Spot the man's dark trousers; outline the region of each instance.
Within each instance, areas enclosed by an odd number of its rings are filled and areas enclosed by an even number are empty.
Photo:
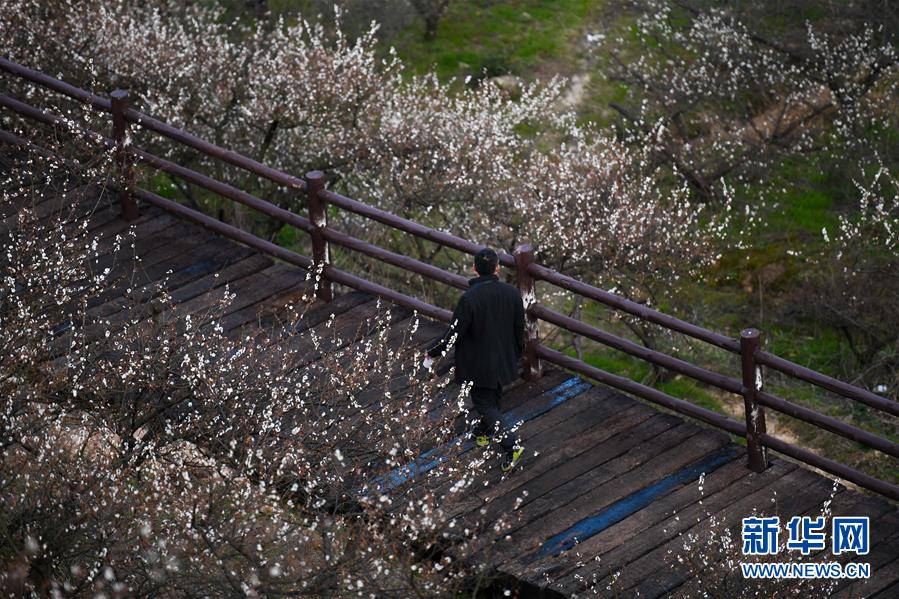
[[[517,442],[517,436],[510,432],[500,409],[502,388],[499,384],[496,388],[484,387],[471,387],[470,394],[473,405],[481,418],[475,425],[474,434],[479,435],[484,434],[498,440],[506,454],[511,455]]]

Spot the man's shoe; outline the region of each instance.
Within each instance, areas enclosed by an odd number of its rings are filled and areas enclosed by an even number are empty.
[[[517,465],[521,458],[524,450],[524,446],[516,446],[513,450],[512,456],[508,458],[502,463],[501,468],[503,472],[509,472]]]
[[[475,438],[475,442],[478,447],[487,447],[490,443],[490,438],[486,435],[477,435]]]

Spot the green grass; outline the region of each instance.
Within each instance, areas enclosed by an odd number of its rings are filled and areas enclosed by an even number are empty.
[[[571,70],[576,64],[576,42],[583,26],[587,25],[597,3],[589,0],[519,0],[498,2],[466,0],[453,3],[441,22],[435,39],[430,41],[423,40],[423,26],[419,21],[390,42],[395,46],[400,57],[414,72],[423,74],[434,71],[444,80],[478,74],[485,70],[489,76],[511,73],[532,81],[532,74],[551,63],[552,72]]]
[[[825,227],[832,233],[836,226],[837,220],[833,210],[834,198],[825,191],[818,189],[793,188],[788,190],[781,201],[782,209],[774,211],[767,220],[767,225],[786,234],[797,232],[806,232],[819,235]]]

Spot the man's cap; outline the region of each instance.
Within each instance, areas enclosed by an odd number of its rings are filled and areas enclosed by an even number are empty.
[[[474,259],[474,266],[479,275],[485,275],[494,274],[498,261],[498,255],[492,248],[483,248],[476,253]]]

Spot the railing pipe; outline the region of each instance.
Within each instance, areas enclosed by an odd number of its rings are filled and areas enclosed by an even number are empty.
[[[480,250],[482,246],[445,232],[430,228],[380,209],[368,205],[328,190],[324,190],[321,195],[325,201],[348,211],[358,214],[419,237],[456,250],[473,255]],[[515,261],[514,257],[504,252],[497,252],[500,264],[507,267],[515,267]]]
[[[404,269],[456,288],[464,290],[468,288],[468,281],[466,277],[449,272],[435,266],[404,255],[398,254],[374,245],[329,227],[320,230],[326,240],[341,246],[369,256],[381,261]]]
[[[795,418],[855,441],[892,456],[899,457],[899,444],[883,438],[859,428],[793,403],[779,397],[763,391],[759,391],[756,396],[756,401],[760,404],[771,408]]]
[[[850,467],[818,455],[808,450],[793,445],[767,434],[762,434],[760,440],[765,446],[787,456],[815,467],[899,502],[899,487],[858,471]]]
[[[181,178],[188,182],[199,186],[270,216],[282,222],[298,228],[306,232],[311,232],[312,226],[308,219],[266,201],[240,189],[154,155],[136,147],[132,146],[131,151],[138,159],[160,170]]]
[[[111,112],[111,101],[106,98],[92,94],[84,90],[40,72],[4,58],[0,56],[0,68],[12,74],[87,104],[107,112]]]
[[[734,353],[740,353],[740,343],[731,338],[681,320],[614,294],[582,282],[544,266],[534,263],[529,266],[529,271],[532,276],[596,301],[631,314],[669,329],[677,331]]]
[[[313,266],[313,261],[306,257],[286,249],[273,243],[255,236],[231,225],[222,222],[207,215],[183,205],[140,188],[136,188],[134,192],[141,200],[196,223],[225,237],[233,239],[250,247],[278,258],[307,270],[311,270]]]
[[[759,351],[756,356],[757,362],[790,376],[800,379],[851,399],[891,414],[899,417],[899,402],[890,400],[869,391],[815,371],[765,351]]]
[[[530,308],[534,315],[542,320],[646,361],[668,369],[729,392],[737,394],[742,394],[742,386],[739,380],[708,370],[685,361],[654,350],[586,324],[581,321],[554,311],[542,305],[536,305]]]
[[[745,424],[732,420],[715,412],[669,395],[652,387],[640,384],[628,378],[613,374],[589,365],[577,359],[541,345],[537,347],[537,355],[547,361],[551,362],[595,380],[653,402],[672,410],[705,422],[723,430],[742,437],[746,437],[746,429]]]
[[[260,176],[283,186],[303,190],[305,186],[304,180],[268,166],[230,150],[222,148],[201,138],[138,111],[131,109],[125,112],[125,118],[131,122],[195,149],[204,154]]]

